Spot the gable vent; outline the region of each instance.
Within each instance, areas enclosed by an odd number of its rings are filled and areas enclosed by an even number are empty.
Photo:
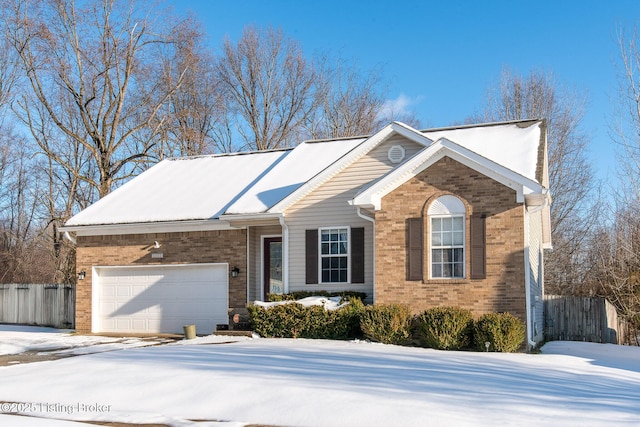
[[[402,161],[405,157],[405,150],[402,146],[398,145],[394,145],[388,149],[388,158],[392,163],[396,164]]]

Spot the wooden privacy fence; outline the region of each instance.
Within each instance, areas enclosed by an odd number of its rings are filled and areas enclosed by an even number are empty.
[[[75,285],[39,284],[0,284],[0,323],[36,325],[63,328],[74,328],[75,318]]]
[[[586,341],[590,342],[622,344],[625,338],[624,325],[619,319],[615,307],[604,298],[577,297],[546,295],[544,299],[545,325],[545,339],[549,341],[563,340],[568,341]]]

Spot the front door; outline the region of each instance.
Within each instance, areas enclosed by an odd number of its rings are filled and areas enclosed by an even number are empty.
[[[284,293],[284,289],[282,277],[282,237],[270,237],[263,239],[263,273],[264,281],[263,285],[264,293],[264,300],[268,302],[268,294],[280,294]]]

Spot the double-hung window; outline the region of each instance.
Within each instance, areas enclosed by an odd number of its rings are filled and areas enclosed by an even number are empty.
[[[320,270],[322,283],[347,283],[349,279],[348,271],[349,271],[349,227],[340,227],[338,228],[322,228],[319,230],[320,238]]]
[[[465,207],[461,200],[454,196],[447,195],[440,197],[432,203],[428,211],[430,232],[430,274],[432,278],[465,278]]]

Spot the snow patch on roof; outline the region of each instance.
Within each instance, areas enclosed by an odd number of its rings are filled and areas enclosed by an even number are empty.
[[[534,124],[526,128],[513,124],[455,128],[421,132],[427,137],[435,141],[445,138],[511,170],[527,178],[536,181],[536,169],[538,161],[538,150],[540,142],[541,130],[538,121]]]

